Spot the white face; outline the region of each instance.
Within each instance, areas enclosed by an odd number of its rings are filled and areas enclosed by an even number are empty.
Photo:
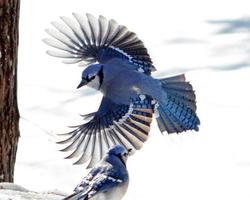
[[[123,162],[126,163],[127,159],[128,159],[128,155],[122,155]]]
[[[97,90],[99,90],[100,86],[100,80],[99,76],[96,75],[94,79],[87,83],[87,86],[93,88]]]
[[[122,159],[125,164],[127,160],[130,154],[129,155],[130,152],[129,150],[129,152],[125,152],[121,154],[121,159]]]

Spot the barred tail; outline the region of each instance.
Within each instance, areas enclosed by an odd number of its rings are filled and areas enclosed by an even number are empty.
[[[156,116],[158,125],[161,131],[162,132],[166,131],[170,134],[171,133],[177,133],[188,130],[194,130],[199,131],[198,125],[200,124],[200,121],[196,114],[196,106],[195,95],[191,84],[185,81],[185,75],[179,75],[181,76],[170,77],[172,78],[161,79],[162,87],[164,94],[163,93],[164,98],[160,100],[156,108],[156,113],[158,113],[158,116]]]

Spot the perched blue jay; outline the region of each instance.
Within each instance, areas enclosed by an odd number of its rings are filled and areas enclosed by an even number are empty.
[[[185,76],[181,75],[168,78],[156,79],[151,76],[151,72],[156,70],[148,53],[142,41],[138,38],[136,34],[128,30],[125,26],[119,25],[113,20],[108,20],[100,15],[98,19],[88,13],[86,18],[79,14],[73,13],[74,19],[66,17],[61,18],[64,23],[52,22],[52,25],[57,29],[49,29],[45,31],[54,38],[44,39],[44,42],[59,50],[51,50],[46,53],[56,57],[64,58],[66,63],[75,63],[82,62],[87,65],[82,74],[81,81],[77,88],[86,85],[102,92],[103,96],[99,109],[95,112],[83,116],[87,122],[79,126],[75,126],[74,130],[66,134],[68,138],[60,143],[69,145],[62,151],[72,151],[67,158],[79,157],[75,164],[83,163],[90,160],[89,167],[92,166],[101,159],[109,147],[115,144],[121,144],[127,149],[141,149],[142,143],[147,140],[151,122],[154,113],[161,132],[178,133],[188,130],[194,130],[198,131],[198,126],[200,122],[196,114],[196,104],[194,92],[190,83],[185,81]]]
[[[127,190],[129,182],[129,175],[126,167],[126,163],[129,153],[122,145],[116,145],[109,149],[109,150],[105,156],[102,159],[90,172],[81,182],[75,189],[73,194],[63,199],[64,200],[90,200],[88,199],[95,200],[119,200],[123,197]]]

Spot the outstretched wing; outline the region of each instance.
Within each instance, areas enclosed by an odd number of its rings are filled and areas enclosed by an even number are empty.
[[[115,103],[107,97],[103,97],[101,104],[98,111],[84,116],[89,121],[81,125],[75,126],[73,131],[63,134],[68,136],[67,139],[57,143],[63,144],[67,144],[66,148],[62,149],[62,151],[71,151],[70,155],[67,158],[79,157],[75,164],[81,164],[90,160],[88,167],[91,167],[99,161],[112,145],[121,144],[127,149],[131,149],[135,150],[140,149],[143,143],[147,140],[154,109],[155,102],[151,97],[144,95],[140,95],[139,97],[132,99],[130,105],[118,104]]]
[[[125,26],[119,24],[113,20],[108,20],[104,17],[100,15],[98,19],[89,14],[86,14],[87,18],[79,14],[73,13],[75,20],[67,17],[60,17],[64,23],[52,22],[52,25],[57,29],[47,29],[46,32],[55,39],[45,38],[44,42],[53,47],[59,49],[55,51],[53,50],[48,51],[49,55],[66,59],[64,63],[73,63],[84,62],[88,64],[96,62],[104,63],[108,60],[115,58],[125,59],[134,64],[137,70],[149,74],[155,70],[150,57],[143,43],[134,32],[129,31]]]

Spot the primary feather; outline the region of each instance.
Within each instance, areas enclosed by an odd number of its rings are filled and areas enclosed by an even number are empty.
[[[145,72],[145,73],[150,74],[150,72],[155,70],[150,57],[143,43],[136,35],[136,34],[130,31],[124,26],[120,25],[113,20],[107,20],[105,17],[101,16],[97,19],[89,13],[85,17],[79,14],[73,13],[75,20],[67,17],[61,17],[63,23],[53,22],[52,25],[57,29],[46,29],[47,33],[52,36],[55,40],[48,39],[44,39],[44,42],[53,47],[59,49],[59,51],[48,51],[48,54],[52,56],[59,57],[67,59],[65,63],[74,63],[84,61],[88,64],[96,62],[105,63],[108,59],[117,58],[125,59],[134,64],[134,67]]]

